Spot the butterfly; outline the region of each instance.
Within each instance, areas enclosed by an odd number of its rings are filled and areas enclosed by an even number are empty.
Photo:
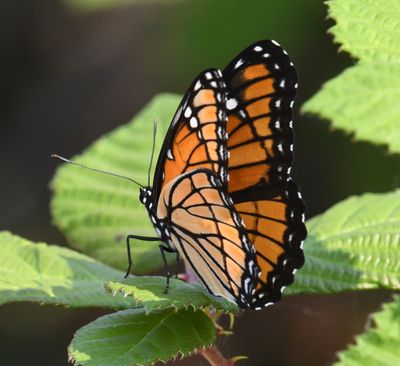
[[[140,200],[144,205],[159,237],[127,236],[130,272],[130,239],[162,241],[160,249],[166,266],[165,252],[176,253],[195,274],[210,292],[234,302],[241,308],[258,310],[279,300],[283,289],[294,281],[294,274],[304,263],[302,244],[307,235],[304,220],[305,206],[298,188],[291,178],[293,158],[293,105],[298,85],[296,71],[286,51],[273,40],[262,40],[248,47],[237,56],[222,70],[209,68],[198,75],[188,89],[173,118],[159,155],[152,187],[140,187]]]

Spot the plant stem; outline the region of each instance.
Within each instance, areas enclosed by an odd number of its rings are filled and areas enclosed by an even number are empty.
[[[234,366],[234,360],[230,359],[225,359],[221,353],[216,346],[212,346],[211,348],[205,349],[201,351],[200,352],[201,355],[209,362],[211,366]]]

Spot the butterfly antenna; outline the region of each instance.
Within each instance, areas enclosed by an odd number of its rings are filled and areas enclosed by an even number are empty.
[[[51,157],[54,158],[59,159],[67,163],[74,165],[93,171],[113,176],[125,179],[130,181],[136,184],[142,188],[144,188],[144,186],[139,183],[131,178],[125,176],[110,172],[92,168],[82,164],[74,162],[68,159],[56,154],[51,154]]]
[[[148,172],[148,187],[150,187],[150,177],[153,160],[154,155],[156,138],[157,126],[157,120],[155,119],[153,123],[153,139],[152,146],[151,157]]]

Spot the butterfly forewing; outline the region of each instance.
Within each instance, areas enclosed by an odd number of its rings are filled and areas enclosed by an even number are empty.
[[[227,125],[228,138],[227,147],[229,152],[228,167],[229,179],[228,190],[245,225],[249,239],[256,249],[258,265],[262,271],[255,296],[251,300],[250,307],[258,309],[280,299],[282,289],[293,282],[293,272],[304,264],[304,258],[301,245],[306,236],[304,221],[304,205],[296,185],[289,177],[293,159],[293,135],[292,112],[297,86],[297,77],[295,69],[286,52],[275,41],[261,41],[249,47],[236,57],[223,71],[228,90],[227,103],[228,120]]]
[[[256,264],[254,247],[250,243],[240,218],[231,200],[224,192],[223,185],[219,177],[209,170],[205,169],[198,169],[182,175],[170,182],[163,188],[157,209],[158,217],[169,222],[170,237],[174,246],[188,264],[211,292],[216,295],[220,295],[233,301],[244,307],[249,303],[257,283],[259,271]]]
[[[193,169],[204,168],[216,173],[222,181],[226,181],[226,121],[225,104],[226,86],[223,80],[221,70],[209,69],[200,74],[194,81],[188,90],[174,117],[161,150],[156,169],[153,188],[157,197],[165,185],[178,176]]]
[[[296,71],[287,54],[280,46],[271,41],[261,41],[249,47],[236,57],[223,71],[224,79],[228,85],[227,110],[228,116],[227,131],[229,136],[228,145],[230,156],[228,166],[230,178],[229,185],[229,192],[236,192],[260,184],[279,185],[288,178],[293,158],[293,144],[292,111],[297,85]]]

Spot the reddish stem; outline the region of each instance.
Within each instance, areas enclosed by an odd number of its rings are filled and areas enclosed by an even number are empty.
[[[201,355],[209,362],[211,366],[234,366],[234,360],[230,359],[225,359],[221,353],[216,346],[212,346],[211,348],[205,349],[201,351],[200,352]]]

